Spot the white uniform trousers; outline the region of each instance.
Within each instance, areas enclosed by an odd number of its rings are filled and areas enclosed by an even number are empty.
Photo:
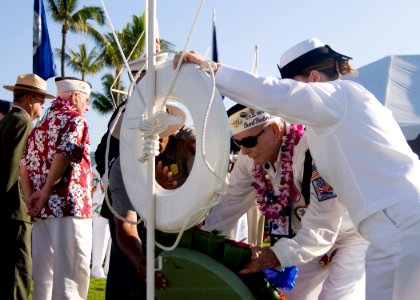
[[[33,265],[34,291],[33,294],[33,300],[73,300],[86,299],[88,292],[90,276],[90,271],[89,267],[92,243],[92,219],[84,219],[73,217],[66,217],[62,218],[52,218],[33,222],[32,241]]]
[[[108,271],[107,267],[109,264],[111,241],[109,225],[109,220],[100,216],[94,216],[92,220],[93,224],[92,251],[92,268],[91,277],[96,278],[101,278],[106,277]]]
[[[370,241],[370,245],[367,251],[366,258],[366,300],[388,299],[399,300],[415,300],[420,299],[420,199],[417,201],[408,201],[392,206],[377,213],[360,223],[360,233]]]
[[[330,263],[325,266],[319,265],[320,256],[305,264],[298,266],[298,273],[295,282],[295,288],[290,291],[283,291],[288,300],[352,300],[356,299],[361,300],[365,300],[365,265],[364,256],[367,247],[367,243],[363,244],[348,245],[338,248]]]

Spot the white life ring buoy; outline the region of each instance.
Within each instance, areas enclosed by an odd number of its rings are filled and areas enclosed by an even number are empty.
[[[215,174],[210,171],[203,160],[202,155],[203,127],[208,105],[213,89],[210,77],[196,66],[191,64],[185,64],[180,69],[176,82],[168,99],[177,101],[184,105],[190,112],[196,131],[196,154],[193,166],[188,178],[183,185],[174,190],[166,190],[155,182],[156,210],[155,228],[167,232],[178,232],[196,225],[195,223],[205,217],[219,190],[224,185],[219,178],[225,178],[228,166],[229,148],[229,129],[225,107],[217,90],[209,113],[208,122],[205,134],[205,152],[207,160],[214,170]],[[128,101],[121,128],[120,143],[120,159],[123,179],[127,193],[134,208],[141,217],[147,221],[146,214],[149,210],[150,202],[147,186],[147,163],[142,163],[137,159],[141,156],[144,143],[138,128],[146,108],[139,94],[147,100],[147,80],[142,80],[136,87],[139,91],[134,91]],[[156,96],[155,107],[159,107],[165,100],[175,74],[171,60],[156,66]]]

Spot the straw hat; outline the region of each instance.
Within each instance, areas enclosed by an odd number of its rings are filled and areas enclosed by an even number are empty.
[[[174,104],[170,103],[166,103],[166,110],[169,115],[175,117],[181,118],[181,123],[177,122],[176,124],[168,125],[168,128],[164,131],[159,134],[160,139],[161,138],[169,136],[176,132],[183,127],[186,121],[186,116],[185,112]]]
[[[13,91],[18,90],[31,92],[43,95],[45,98],[52,99],[56,97],[52,95],[47,93],[46,90],[47,82],[36,74],[22,74],[17,77],[16,84],[12,86],[10,85],[4,85],[3,87],[8,90]]]
[[[172,104],[168,103],[166,105],[166,110],[169,115],[173,117],[180,117],[181,119],[181,123],[177,122],[173,122],[177,124],[168,125],[168,127],[166,130],[159,134],[160,139],[161,138],[169,136],[176,132],[180,129],[182,128],[186,121],[186,115],[184,111],[176,106],[176,104]],[[119,139],[120,139],[121,126],[124,114],[126,108],[124,108],[120,116],[115,125],[114,129],[111,133],[114,138]]]
[[[160,139],[161,138],[169,136],[177,131],[182,128],[186,121],[186,115],[184,111],[178,107],[177,107],[175,103],[166,103],[166,111],[170,116],[175,117],[181,117],[181,123],[173,124],[168,126],[166,130],[159,134]],[[144,55],[142,58],[138,59],[128,62],[130,68],[132,73],[136,74],[139,70],[146,71],[145,67],[146,63],[146,58]],[[155,54],[156,64],[160,64],[166,61],[168,57],[168,52],[160,52]]]

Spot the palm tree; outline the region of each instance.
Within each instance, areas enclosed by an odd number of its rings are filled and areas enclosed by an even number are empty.
[[[117,98],[111,94],[111,88],[113,83],[115,79],[112,74],[108,73],[101,78],[103,90],[103,93],[95,92],[91,92],[92,105],[93,109],[95,109],[98,113],[102,114],[106,114],[113,111],[120,103],[126,100],[124,95]],[[120,90],[124,90],[125,88],[121,82],[120,86]],[[114,100],[112,99],[116,99],[116,103],[114,104]]]
[[[118,44],[112,33],[108,33],[104,35],[106,42],[101,41],[98,43],[102,48],[101,56],[104,60],[105,66],[113,70],[114,74],[107,74],[102,77],[102,83],[105,93],[93,93],[92,98],[93,100],[92,107],[102,114],[111,112],[122,102],[126,100],[124,95],[114,91],[124,91],[125,89],[122,84],[121,75],[125,67],[123,58],[119,50],[118,42],[127,60],[133,60],[139,58],[144,54],[145,40],[145,13],[140,16],[133,15],[131,22],[127,23],[125,27],[120,31],[116,32]],[[161,50],[168,50],[174,45],[164,40],[161,40]]]
[[[101,43],[103,47],[103,51],[101,55],[104,59],[104,62],[106,66],[114,70],[114,82],[110,84],[110,88],[117,90],[122,90],[121,83],[121,74],[124,68],[124,60],[119,50],[118,43],[120,44],[122,50],[127,59],[135,59],[140,57],[144,50],[145,38],[143,33],[145,28],[145,16],[144,13],[141,17],[133,15],[132,22],[126,24],[126,26],[120,31],[115,32],[119,43],[117,42],[113,34],[109,33],[105,34],[106,43]],[[120,93],[113,93],[112,95],[116,105],[121,102],[120,97]]]
[[[73,71],[81,73],[81,79],[85,81],[85,76],[88,74],[94,74],[99,72],[103,68],[104,64],[103,59],[96,50],[94,47],[88,54],[85,44],[79,44],[79,52],[76,52],[70,49],[67,51],[70,53],[65,53],[64,59],[66,63]]]
[[[116,36],[124,54],[128,60],[133,60],[139,58],[144,54],[145,40],[145,15],[144,13],[140,16],[132,15],[132,22],[127,23],[125,27],[120,31],[116,32]],[[120,75],[124,68],[124,61],[118,47],[117,41],[112,33],[107,33],[105,37],[107,41],[106,45],[102,44],[103,48],[103,56],[105,61],[105,65],[110,68],[114,68],[114,75],[115,81],[112,87],[117,90],[121,90],[120,83],[121,79]],[[173,47],[173,44],[165,40],[161,40],[161,50],[167,50]],[[120,94],[115,94],[116,102],[120,102],[119,100]]]
[[[96,21],[99,25],[103,25],[105,22],[104,13],[102,8],[94,6],[84,6],[81,10],[76,10],[78,2],[78,0],[48,0],[49,11],[51,11],[53,20],[61,23],[62,27],[61,63],[61,76],[65,76],[65,58],[66,40],[68,31],[79,33],[88,34],[93,37],[97,41],[101,41],[106,43],[101,33],[91,26],[88,21],[92,20]]]

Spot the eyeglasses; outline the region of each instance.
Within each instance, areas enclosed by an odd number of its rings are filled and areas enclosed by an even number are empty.
[[[86,94],[82,93],[77,93],[77,95],[82,96],[85,100],[86,105],[90,105],[90,99]]]
[[[41,103],[42,104],[46,103],[45,102],[45,98],[42,97],[37,95],[31,95],[32,98],[37,101]]]
[[[234,139],[232,136],[232,140],[238,147],[242,146],[248,148],[252,148],[256,146],[257,145],[259,136],[265,131],[265,128],[258,133],[258,134],[254,136],[249,136],[244,138],[240,140]]]

